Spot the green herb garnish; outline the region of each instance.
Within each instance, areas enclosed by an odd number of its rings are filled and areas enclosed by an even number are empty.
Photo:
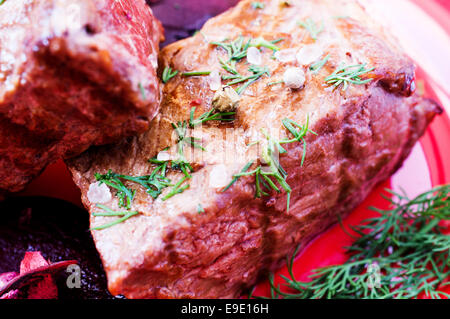
[[[169,81],[179,73],[179,71],[175,70],[173,70],[169,67],[165,67],[165,68],[162,75],[162,79],[163,83],[167,83]]]
[[[231,74],[222,76],[222,80],[230,80],[225,84],[229,86],[240,83],[245,83],[236,89],[237,94],[242,94],[248,86],[255,82],[264,75],[270,76],[269,68],[252,65],[247,70],[251,73],[247,75],[242,74],[237,70],[236,66],[238,62],[247,56],[248,47],[265,47],[274,51],[278,51],[279,49],[275,44],[284,39],[277,39],[273,41],[268,41],[261,37],[256,39],[251,39],[246,40],[241,36],[234,40],[227,43],[225,39],[223,42],[211,42],[211,44],[223,48],[228,54],[228,60],[226,61],[220,58],[219,59],[220,64],[224,70]]]
[[[359,85],[368,83],[374,80],[371,78],[364,80],[360,78],[360,76],[368,73],[374,70],[375,68],[366,69],[366,64],[359,64],[357,65],[343,66],[334,71],[331,75],[325,78],[325,82],[329,85],[331,85],[336,88],[342,84],[343,86],[343,90],[346,90],[350,84],[355,84]]]
[[[264,9],[265,5],[265,4],[261,2],[255,2],[257,1],[251,3],[253,9]]]
[[[308,132],[315,134],[316,133],[308,129],[309,121],[309,116],[308,118],[305,127],[287,118],[282,121],[284,127],[295,137],[291,139],[276,140],[264,130],[261,131],[267,140],[267,146],[263,149],[261,162],[265,163],[265,166],[260,165],[251,171],[247,171],[253,164],[253,162],[249,162],[240,173],[233,175],[233,179],[231,182],[223,191],[225,191],[231,187],[239,178],[246,176],[255,176],[255,197],[258,198],[271,195],[266,191],[274,191],[281,193],[280,186],[287,194],[287,211],[289,211],[290,203],[290,195],[292,190],[286,181],[288,176],[286,171],[284,170],[279,161],[278,154],[283,154],[288,152],[281,146],[284,144],[299,142],[303,142],[303,153],[300,165],[303,165],[306,154],[306,142],[304,138]]]
[[[203,113],[198,119],[194,119],[195,107],[192,107],[190,111],[190,117],[188,121],[178,122],[177,124],[171,123],[178,136],[177,147],[178,159],[171,162],[171,168],[180,170],[184,175],[174,186],[171,191],[161,200],[166,200],[180,193],[189,188],[189,184],[183,185],[183,183],[191,178],[190,172],[193,172],[193,169],[189,162],[188,163],[184,156],[184,147],[185,145],[207,151],[198,143],[200,139],[186,136],[188,126],[192,128],[208,121],[232,121],[233,119],[228,117],[235,114],[235,112],[224,112],[214,113],[216,109],[211,109],[210,111]]]
[[[213,108],[206,112],[196,119],[194,117],[195,109],[197,108],[193,107],[192,106],[190,113],[189,125],[192,129],[193,128],[198,125],[202,124],[208,121],[222,121],[227,122],[235,120],[234,119],[229,117],[236,114],[236,112],[218,112]]]
[[[139,212],[135,211],[115,211],[103,205],[99,204],[95,205],[99,208],[103,209],[104,212],[96,213],[95,212],[91,215],[95,216],[99,216],[116,217],[122,216],[121,217],[112,222],[96,227],[89,229],[92,230],[100,230],[108,228],[116,225],[123,222],[128,219],[134,216],[139,214]]]
[[[278,80],[280,81],[276,81],[268,83],[267,86],[270,86],[284,83],[284,81],[282,80]]]
[[[198,214],[204,213],[205,211],[201,204],[198,204],[197,209]]]
[[[318,61],[310,66],[310,70],[314,73],[316,73],[320,71],[327,62],[329,59],[330,55],[327,55],[326,57],[321,60]]]
[[[109,170],[107,174],[100,174],[96,173],[95,176],[96,180],[109,186],[117,190],[117,196],[119,199],[119,207],[124,207],[130,210],[132,201],[134,198],[136,191],[124,185],[124,181],[132,182],[138,184],[146,189],[147,193],[155,199],[161,194],[162,190],[170,185],[170,180],[165,177],[167,165],[166,163],[161,162],[153,171],[150,175],[140,176],[133,176],[118,174],[110,170]]]
[[[131,209],[131,203],[134,198],[135,194],[135,190],[133,190],[125,186],[122,181],[117,174],[109,170],[108,174],[103,174],[95,173],[96,180],[109,186],[117,190],[116,196],[119,198],[119,207],[124,207],[127,209]]]
[[[119,198],[119,207],[124,207],[128,211],[118,212],[114,211],[103,205],[96,205],[101,208],[106,212],[100,213],[93,213],[93,216],[123,216],[110,224],[94,228],[91,230],[98,230],[110,227],[119,223],[139,213],[131,210],[130,212],[132,202],[136,194],[136,190],[126,186],[124,182],[136,184],[144,188],[153,199],[157,199],[165,188],[173,186],[169,193],[161,199],[164,201],[180,193],[189,188],[189,184],[183,184],[192,177],[193,168],[184,155],[184,147],[187,146],[197,148],[206,151],[199,143],[200,139],[187,136],[188,126],[192,128],[208,121],[231,121],[235,119],[229,117],[235,114],[235,112],[220,112],[216,113],[215,109],[205,112],[198,118],[194,118],[195,106],[190,110],[190,116],[189,120],[171,124],[177,135],[177,149],[178,159],[170,161],[163,161],[153,158],[149,160],[150,163],[156,165],[151,174],[143,176],[132,176],[116,173],[111,170],[106,174],[95,173],[96,180],[109,186],[117,190],[116,196]],[[171,181],[166,175],[169,168],[173,170],[178,170],[182,172],[184,176],[173,185]]]
[[[442,232],[441,222],[450,220],[450,185],[442,185],[422,194],[411,200],[405,196],[393,193],[395,198],[390,199],[392,210],[370,209],[378,212],[378,216],[363,221],[357,226],[351,228],[357,235],[352,245],[346,249],[350,257],[344,264],[316,269],[311,276],[311,281],[303,282],[296,280],[293,271],[294,259],[298,249],[287,262],[289,277],[283,276],[287,290],[275,285],[273,275],[269,277],[273,298],[294,298],[303,299],[330,298],[385,299],[389,298],[404,299],[416,298],[423,293],[432,298],[450,297],[450,295],[440,290],[450,284],[447,280],[450,276],[450,237]],[[368,283],[373,282],[374,273],[368,270],[371,265],[378,268],[379,282],[369,288]]]
[[[239,177],[235,175],[232,180],[222,191],[223,192],[224,192],[230,188],[239,178]],[[253,165],[253,163],[255,162],[251,161],[245,165],[241,172],[242,173],[243,173],[247,172],[249,168]]]
[[[322,22],[320,26],[316,26],[318,25],[311,19],[309,17],[306,21],[302,22],[303,21],[298,22],[298,25],[302,27],[307,30],[310,34],[310,35],[313,40],[317,40],[318,36],[323,30],[324,27],[323,22]]]
[[[245,41],[244,37],[240,36],[235,40],[229,42],[225,42],[226,40],[222,42],[211,42],[212,45],[215,45],[222,48],[226,51],[227,51],[229,58],[229,62],[233,61],[238,61],[246,57],[247,55],[247,51],[250,45],[251,41],[251,39]]]
[[[274,51],[279,51],[280,49],[279,47],[275,45],[277,43],[283,40],[282,38],[271,41],[265,40],[264,38],[260,37],[252,41],[250,46],[259,48],[260,47],[264,47]]]
[[[141,95],[144,101],[145,100],[147,99],[146,96],[145,90],[142,84],[140,83],[138,84],[140,91]]]
[[[248,68],[248,72],[252,72],[252,74],[245,76],[244,76],[240,74],[228,76],[224,76],[223,78],[226,79],[230,79],[232,80],[226,84],[228,85],[232,85],[240,83],[245,82],[245,83],[237,88],[236,91],[238,94],[242,94],[248,87],[249,86],[258,80],[264,75],[270,76],[270,72],[268,68],[267,67],[263,67],[252,65]]]
[[[191,72],[185,72],[181,74],[181,75],[185,77],[194,76],[203,76],[210,75],[211,71],[193,71]]]

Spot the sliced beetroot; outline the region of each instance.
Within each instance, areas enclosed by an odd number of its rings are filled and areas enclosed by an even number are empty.
[[[16,299],[20,298],[33,299],[56,299],[58,296],[58,290],[53,277],[57,273],[67,268],[69,265],[78,263],[75,260],[65,261],[55,263],[51,263],[44,259],[40,252],[26,252],[20,266],[20,274],[13,272],[11,272],[0,274],[0,299]]]

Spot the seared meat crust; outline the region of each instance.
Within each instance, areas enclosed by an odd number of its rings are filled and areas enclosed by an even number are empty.
[[[303,89],[293,91],[282,84],[266,85],[282,78],[283,72],[297,62],[280,62],[271,58],[272,51],[263,49],[263,64],[270,69],[271,77],[263,77],[249,87],[241,97],[234,122],[230,125],[208,122],[200,134],[207,151],[187,157],[196,166],[188,189],[166,201],[154,200],[142,189],[138,189],[132,208],[142,214],[110,228],[92,232],[108,277],[110,292],[132,298],[225,298],[238,297],[242,290],[253,285],[259,277],[281,266],[287,254],[291,254],[298,244],[305,246],[310,240],[357,206],[370,192],[376,184],[386,179],[399,168],[436,113],[440,112],[439,106],[414,94],[414,65],[354,1],[316,0],[294,1],[291,7],[280,7],[278,1],[264,1],[265,9],[254,10],[250,0],[243,0],[235,8],[209,21],[197,35],[169,46],[160,54],[160,69],[169,66],[179,71],[220,70],[219,57],[226,58],[226,52],[209,43],[225,38],[235,39],[240,36],[271,40],[283,38],[277,45],[282,49],[298,49],[312,45],[319,46],[325,55],[330,55],[328,63],[315,75],[305,65],[306,81]],[[94,172],[106,173],[110,168],[118,173],[137,176],[148,174],[151,170],[148,160],[167,147],[174,147],[172,123],[188,119],[191,106],[201,101],[195,112],[196,117],[210,109],[213,96],[208,77],[183,77],[178,75],[164,86],[161,113],[153,120],[149,131],[137,137],[129,138],[116,145],[92,149],[69,163],[75,181],[82,191],[83,201],[91,213],[99,210],[87,195],[90,184],[95,182]],[[304,165],[300,165],[303,143],[286,144],[287,154],[280,155],[281,164],[288,174],[287,182],[292,188],[290,211],[286,210],[286,192],[255,198],[255,177],[242,177],[224,193],[223,188],[246,163],[241,157],[261,129],[281,129],[281,119],[288,118],[304,125],[309,115],[311,129],[318,135],[307,134],[307,153]],[[374,80],[364,85],[352,85],[345,91],[338,89],[333,90],[324,85],[324,78],[335,70],[341,63],[350,64],[366,63],[376,69],[368,75]],[[309,18],[325,24],[316,42],[296,22]],[[112,221],[107,218],[90,216],[93,227]],[[118,209],[117,199],[113,198],[106,206]],[[170,177],[176,180],[182,173],[171,172]],[[240,72],[245,73],[247,65],[240,63]],[[199,205],[205,210],[198,214]],[[231,128],[235,134],[227,134]]]
[[[162,36],[162,27],[143,0],[132,1],[94,0],[49,0],[43,1],[15,0],[5,2],[0,9],[0,191],[19,191],[48,164],[58,159],[78,155],[90,146],[108,143],[146,130],[159,107],[159,86],[156,74],[158,46]]]

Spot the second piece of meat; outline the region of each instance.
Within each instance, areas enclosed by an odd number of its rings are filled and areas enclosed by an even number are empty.
[[[161,26],[144,0],[76,0],[55,0],[49,1],[7,0],[0,7],[0,192],[20,190],[49,164],[60,158],[67,158],[79,154],[90,146],[108,143],[123,137],[145,131],[159,108],[159,86],[156,73],[159,42],[163,39]]]

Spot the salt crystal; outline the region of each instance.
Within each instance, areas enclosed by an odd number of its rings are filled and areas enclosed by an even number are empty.
[[[299,50],[296,56],[298,63],[302,65],[309,65],[319,60],[323,53],[322,49],[319,46],[315,45],[309,45],[304,47]]]
[[[212,91],[216,91],[220,89],[222,85],[221,82],[221,77],[219,71],[215,70],[213,71],[212,71],[208,77],[208,82],[209,86]]]
[[[166,161],[170,160],[170,156],[169,152],[165,151],[162,151],[158,153],[157,158],[158,161]]]
[[[88,200],[92,203],[105,203],[110,201],[112,197],[109,187],[106,184],[98,182],[97,182],[90,184],[89,189],[87,194]]]
[[[296,60],[296,53],[297,53],[296,49],[282,49],[284,50],[277,51],[274,55],[276,59],[280,62],[285,63],[291,62]]]
[[[209,186],[213,188],[220,188],[224,187],[229,184],[230,177],[228,173],[227,174],[227,169],[225,165],[221,164],[214,166],[209,175]]]
[[[260,50],[255,47],[249,47],[247,51],[247,60],[250,64],[257,65],[261,65],[262,61],[262,56]]]

